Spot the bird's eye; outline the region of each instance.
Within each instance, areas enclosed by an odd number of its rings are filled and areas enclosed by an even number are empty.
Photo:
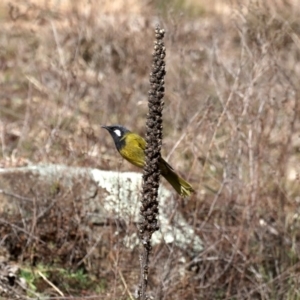
[[[121,137],[121,131],[119,129],[115,129],[114,132],[118,137]]]

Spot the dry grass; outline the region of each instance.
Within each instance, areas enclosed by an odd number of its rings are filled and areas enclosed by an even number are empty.
[[[1,158],[3,166],[43,162],[123,170],[136,169],[120,160],[107,134],[100,130],[100,124],[123,124],[142,135],[147,107],[148,76],[155,18],[149,17],[153,12],[166,30],[167,64],[163,152],[173,166],[190,180],[197,192],[188,203],[180,202],[182,211],[204,241],[206,249],[184,265],[189,271],[180,277],[177,271],[182,265],[175,257],[165,269],[158,266],[151,278],[150,287],[158,299],[299,299],[299,202],[300,140],[299,136],[300,20],[299,2],[278,1],[239,4],[229,4],[225,10],[213,10],[221,1],[201,11],[200,15],[178,14],[171,4],[161,13],[152,2],[112,8],[112,14],[107,5],[103,14],[95,0],[82,9],[82,1],[60,10],[40,2],[29,5],[30,1],[13,2],[9,13],[5,4],[0,10],[1,23],[0,50],[0,100]],[[128,265],[121,259],[122,263],[106,270],[108,286],[107,299],[121,299],[122,284],[118,279],[123,272],[128,272],[128,284],[131,291],[135,288]],[[159,258],[154,251],[154,264]]]

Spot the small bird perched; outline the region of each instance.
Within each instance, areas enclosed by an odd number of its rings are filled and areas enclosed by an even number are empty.
[[[109,132],[113,139],[116,147],[121,156],[136,166],[143,168],[145,163],[145,155],[146,141],[142,137],[137,134],[133,133],[123,126],[119,125],[114,125],[110,126],[101,126]],[[160,158],[159,163],[161,174],[172,186],[176,190],[179,195],[184,196],[190,196],[194,191],[191,185],[178,175],[177,175],[172,167],[162,158]]]

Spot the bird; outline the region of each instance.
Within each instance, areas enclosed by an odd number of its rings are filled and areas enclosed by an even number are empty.
[[[141,136],[137,134],[132,132],[125,127],[121,125],[117,125],[105,126],[100,126],[107,130],[110,134],[114,141],[116,148],[122,157],[134,165],[140,168],[143,168],[145,163],[145,154],[146,142]],[[161,157],[159,159],[159,166],[161,174],[171,185],[179,195],[184,197],[189,196],[195,191],[190,184],[178,175],[170,165]]]

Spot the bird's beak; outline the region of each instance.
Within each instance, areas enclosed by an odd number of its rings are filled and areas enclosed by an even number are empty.
[[[107,126],[103,125],[100,127],[103,128],[107,130],[109,130],[109,128]]]

